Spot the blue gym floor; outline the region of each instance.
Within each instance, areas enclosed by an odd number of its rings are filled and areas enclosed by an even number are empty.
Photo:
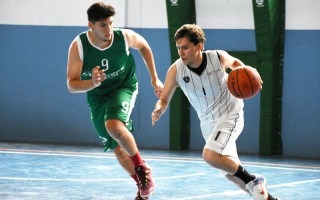
[[[103,153],[103,148],[94,146],[77,146],[55,145],[11,143],[0,143],[0,200],[104,200],[133,200],[137,190],[134,182],[119,165],[112,152]],[[155,193],[148,199],[155,200],[247,200],[252,199],[249,195],[243,192],[234,185],[226,180],[219,171],[208,166],[201,158],[201,152],[146,150],[140,150],[143,157],[152,168],[157,187]],[[250,173],[262,174],[267,178],[269,193],[281,198],[281,200],[307,200],[320,199],[320,160],[292,159],[277,157],[264,157],[244,155],[240,155],[243,164]]]

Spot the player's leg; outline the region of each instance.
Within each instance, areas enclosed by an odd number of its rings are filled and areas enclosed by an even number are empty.
[[[134,166],[132,161],[130,158],[119,145],[114,149],[114,153],[119,163],[128,173],[133,179],[138,187],[138,191],[135,200],[146,200],[149,198],[145,198],[141,197],[139,189],[139,182],[138,178],[134,169]]]
[[[107,119],[105,123],[105,124],[107,131],[112,138],[117,141],[117,142],[125,152],[127,155],[131,157],[137,154],[138,150],[134,137],[124,124],[123,122],[117,119]],[[137,161],[140,162],[139,164],[143,163],[143,161]]]
[[[97,133],[99,136],[104,146],[104,150],[106,151],[110,149],[111,149],[115,150],[113,151],[119,163],[122,167],[134,180],[137,186],[138,184],[138,180],[134,170],[134,166],[131,160],[128,156],[118,144],[107,132],[105,126],[105,122],[104,118],[105,114],[105,106],[103,102],[101,105],[97,105],[93,106],[90,107],[91,115],[92,120]],[[137,197],[136,199],[138,200],[143,199]]]
[[[268,198],[265,178],[261,176],[257,175],[253,175],[249,173],[242,167],[239,159],[237,154],[236,141],[241,132],[243,128],[243,117],[242,113],[238,114],[240,115],[230,116],[220,121],[215,124],[202,124],[202,130],[212,130],[211,134],[206,140],[206,145],[203,152],[203,157],[206,162],[210,165],[227,173],[226,177],[231,181],[237,185],[242,189],[252,195],[256,199],[272,200],[273,198],[270,194]]]
[[[262,195],[261,192],[266,191],[268,190],[266,189],[267,188],[263,189],[262,188],[266,187],[266,181],[264,177],[257,175],[249,175],[251,174],[245,175],[249,177],[252,176],[256,177],[254,179],[248,182],[243,182],[245,181],[239,178],[235,175],[228,174],[227,173],[226,178],[235,184],[243,190],[250,194],[254,192],[259,194],[251,195],[256,199],[265,199],[267,198],[269,200],[276,200],[278,199],[274,197],[270,194],[268,192],[267,195]],[[253,188],[254,186],[255,188],[255,189]]]
[[[240,161],[238,157],[236,145],[235,141],[238,137],[243,129],[243,113],[241,113],[222,118],[218,121],[214,123],[210,121],[201,121],[201,129],[206,142],[203,152],[203,158],[208,164],[229,174],[235,174],[237,171],[240,164]]]
[[[140,195],[145,198],[147,197],[154,192],[155,186],[155,185],[152,178],[152,172],[150,168],[144,161],[140,155],[136,144],[133,136],[129,130],[123,125],[121,127],[122,122],[118,120],[107,120],[106,122],[106,126],[109,133],[119,144],[123,150],[127,155],[127,156],[133,164],[135,172],[137,176],[139,181],[139,185]]]
[[[106,129],[105,122],[105,120],[107,117],[109,106],[114,104],[107,104],[103,103],[99,105],[97,104],[90,106],[91,116],[93,123],[97,133],[99,136],[104,146],[104,150],[106,151],[110,149],[114,149],[114,152],[120,164],[131,176],[136,182],[137,183],[139,182],[136,173],[134,169],[133,161],[118,143],[117,141],[110,136]],[[132,125],[131,123],[127,123],[129,129],[130,128],[131,130]],[[136,199],[142,199],[139,194]],[[130,131],[127,130],[130,134],[131,135]],[[140,190],[140,186],[138,185],[139,186],[139,190]]]
[[[239,178],[235,176],[230,174],[227,174],[225,175],[228,180],[232,182],[240,188],[245,191],[249,194],[250,194],[248,190],[246,189],[246,185],[243,180],[242,180]]]
[[[266,179],[263,176],[251,174],[245,170],[239,162],[235,159],[229,156],[221,155],[217,154],[217,153],[210,150],[204,150],[204,160],[210,165],[216,168],[221,170],[226,173],[226,178],[251,195],[252,195],[255,200],[274,200],[277,198],[272,197],[267,191]]]
[[[129,175],[134,176],[135,176],[134,166],[133,163],[129,157],[119,145],[114,149],[114,153],[120,165],[126,170]]]
[[[155,184],[152,178],[152,172],[149,166],[145,162],[140,155],[139,151],[134,138],[130,131],[132,129],[132,125],[130,120],[130,116],[133,108],[136,97],[136,90],[131,90],[126,89],[122,90],[118,90],[108,97],[108,105],[106,105],[105,124],[107,130],[110,136],[120,145],[123,150],[129,157],[133,163],[135,172],[139,179],[139,183],[140,195],[145,198],[155,191]]]

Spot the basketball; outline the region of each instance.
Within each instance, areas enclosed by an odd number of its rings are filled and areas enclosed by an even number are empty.
[[[228,88],[232,95],[238,98],[243,99],[248,99],[253,97],[258,94],[261,89],[262,86],[260,74],[258,72],[255,68],[248,66],[242,66],[236,68],[229,72],[228,80],[227,82]]]

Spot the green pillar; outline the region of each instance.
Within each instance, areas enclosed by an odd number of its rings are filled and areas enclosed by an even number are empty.
[[[188,149],[190,145],[190,107],[189,103],[187,99],[179,87],[175,93],[171,101],[170,106],[170,149],[175,150]],[[174,39],[174,35],[177,29],[181,27],[183,24],[187,24],[196,23],[195,2],[194,0],[185,0],[181,1],[175,0],[166,0],[168,23],[170,45],[171,57],[171,64],[180,57],[177,52],[176,45]]]
[[[262,92],[261,90],[260,127],[260,154],[267,155],[282,154],[281,122],[282,118],[282,90],[284,43],[285,19],[285,0],[267,0],[261,1],[253,0],[254,19],[256,40],[258,68],[264,82]]]

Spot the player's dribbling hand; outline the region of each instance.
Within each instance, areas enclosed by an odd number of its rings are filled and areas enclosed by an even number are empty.
[[[100,86],[102,81],[106,80],[106,75],[104,70],[100,70],[100,66],[96,66],[96,67],[92,69],[92,81],[94,85],[94,87],[96,87]]]
[[[261,91],[262,89],[263,81],[264,80],[260,79],[261,84],[260,89]],[[252,68],[258,72],[256,73],[259,73],[256,68]]]

